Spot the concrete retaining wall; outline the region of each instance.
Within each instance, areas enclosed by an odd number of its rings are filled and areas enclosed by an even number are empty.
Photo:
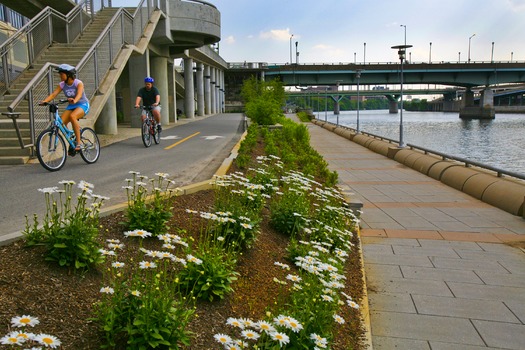
[[[356,134],[354,130],[347,128],[339,127],[334,124],[313,119],[312,122],[345,138],[407,166],[439,181],[449,186],[472,196],[484,202],[499,208],[514,215],[525,217],[525,181],[517,179],[499,177],[494,173],[480,168],[467,167],[462,163],[451,160],[445,160],[435,155],[426,154],[418,150],[406,148],[399,148],[391,143],[362,134]]]

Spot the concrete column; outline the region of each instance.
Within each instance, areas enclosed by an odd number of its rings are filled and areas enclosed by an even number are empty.
[[[224,113],[225,111],[225,75],[224,70],[221,70],[221,113]]]
[[[494,93],[492,89],[490,88],[485,88],[482,92],[482,93],[480,101],[480,107],[487,108],[493,108],[494,106]]]
[[[211,104],[211,114],[215,114],[217,113],[216,106],[216,71],[214,67],[210,67],[210,81],[211,87],[210,85],[211,92],[210,90]]]
[[[389,113],[392,114],[397,114],[398,112],[398,101],[396,100],[392,101],[389,101]]]
[[[211,84],[210,79],[211,81],[210,70],[210,66],[206,65],[205,64],[204,71],[204,87],[205,107],[205,115],[210,115],[211,113]]]
[[[166,57],[160,57],[156,56],[150,58],[151,64],[151,75],[155,81],[154,86],[156,86],[160,93],[161,97],[161,123],[165,125],[169,125],[169,112],[170,108],[168,96],[168,74],[167,76],[168,61]]]
[[[193,59],[189,58],[183,58],[184,66],[184,72],[185,94],[185,99],[184,104],[186,117],[191,119],[195,118],[195,105],[193,72]]]
[[[168,73],[169,81],[169,85],[170,107],[170,113],[169,118],[170,122],[172,121],[176,123],[178,121],[177,108],[177,102],[176,79],[176,74],[175,65],[173,61],[168,65],[169,67]]]
[[[95,124],[95,128],[96,132],[101,134],[116,135],[118,132],[117,123],[116,96],[114,87],[109,91],[107,92],[109,96],[106,103],[103,108]]]
[[[462,107],[470,107],[474,105],[474,93],[469,87],[465,92],[464,96],[462,98]]]
[[[149,66],[150,68],[149,53],[148,49],[144,54],[140,56],[131,56],[128,62],[129,79],[130,91],[129,89],[130,97],[130,101],[132,105],[134,105],[137,95],[139,89],[144,86],[144,78],[150,75]],[[131,118],[131,127],[136,128],[141,128],[141,123],[140,112],[136,110],[132,109],[130,112]]]
[[[217,67],[216,72],[216,84],[217,104],[217,111],[218,113],[222,113],[222,108],[221,110],[222,105],[221,94],[222,85],[221,78],[221,72]]]
[[[196,66],[197,66],[196,76],[197,98],[197,115],[200,116],[204,116],[205,114],[204,88],[204,66],[203,64],[199,62]]]

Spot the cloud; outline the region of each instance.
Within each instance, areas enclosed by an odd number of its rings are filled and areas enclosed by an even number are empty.
[[[231,35],[229,36],[225,39],[225,43],[228,44],[234,44],[236,40],[235,40],[234,36]]]
[[[289,27],[285,29],[274,29],[267,32],[261,32],[260,34],[260,38],[280,41],[284,41],[289,40],[291,35]]]
[[[525,1],[523,0],[508,0],[508,1],[510,4],[512,10],[516,12],[518,12],[525,11]]]

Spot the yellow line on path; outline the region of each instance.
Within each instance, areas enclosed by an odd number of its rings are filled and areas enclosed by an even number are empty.
[[[168,150],[193,137],[201,133],[199,132],[197,132],[193,134],[173,144],[164,148],[166,150]]]

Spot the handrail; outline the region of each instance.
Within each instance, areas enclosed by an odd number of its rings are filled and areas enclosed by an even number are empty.
[[[54,38],[51,26],[52,18],[57,18],[66,24],[65,41],[69,42],[74,39],[70,36],[71,31],[70,27],[77,18],[79,19],[80,27],[78,34],[82,33],[85,27],[83,17],[83,10],[87,5],[90,0],[83,0],[65,15],[48,6],[44,8],[41,12],[27,23],[0,46],[0,59],[3,70],[4,88],[7,92],[12,83],[20,75],[22,71],[33,65],[35,57],[46,47],[52,44]],[[34,32],[39,30],[40,26],[46,22],[49,22],[46,40],[43,42],[40,40],[33,41]],[[26,49],[26,60],[17,60],[15,53],[15,46],[21,43]]]
[[[440,156],[444,160],[451,159],[465,164],[465,167],[469,167],[472,165],[481,168],[496,172],[498,177],[505,175],[517,178],[525,181],[525,174],[518,173],[501,169],[499,168],[488,165],[475,161],[460,157],[454,156],[449,155],[438,151],[436,151],[423,147],[408,143],[406,144],[412,149],[417,149],[422,151],[426,154],[431,153]]]
[[[454,156],[444,153],[419,146],[413,144],[407,143],[407,146],[411,149],[415,149],[420,150],[424,152],[424,154],[432,154],[440,156],[444,160],[450,159],[465,164],[465,167],[475,166],[484,169],[491,171],[496,172],[498,178],[504,175],[510,176],[521,180],[525,180],[525,174],[509,171],[495,167],[475,161],[460,157]],[[382,140],[386,140],[390,143],[394,143],[399,144],[399,141],[367,132],[360,131],[361,134]],[[356,132],[356,129],[343,125],[339,124],[339,125],[327,121],[327,123],[350,130]],[[322,121],[321,118],[317,120]]]

